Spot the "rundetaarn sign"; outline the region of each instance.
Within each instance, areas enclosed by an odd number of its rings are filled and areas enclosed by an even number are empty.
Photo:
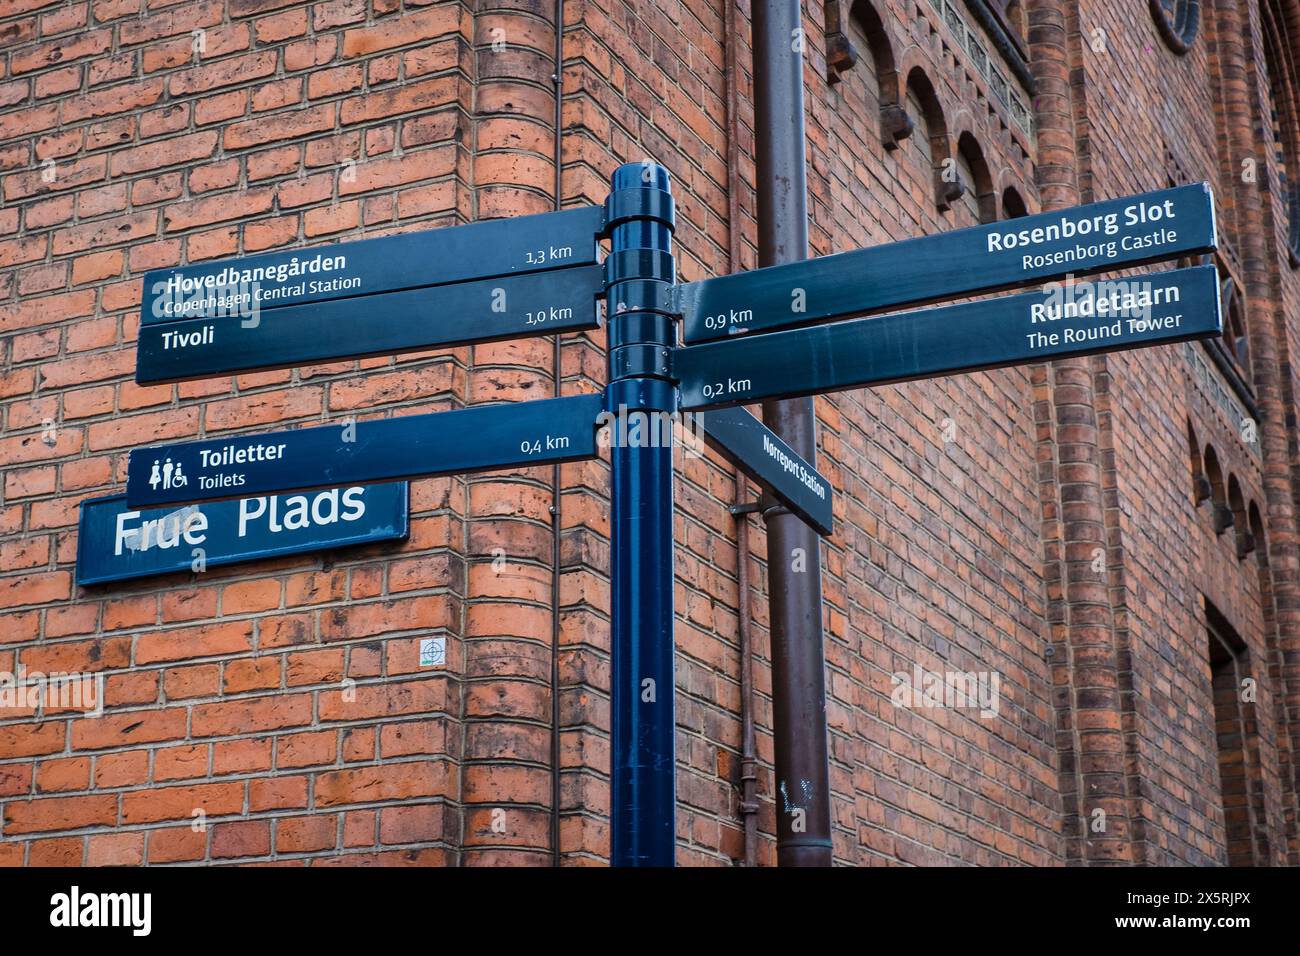
[[[590,459],[598,456],[597,423],[610,442],[611,860],[616,865],[672,865],[675,836],[673,442],[639,443],[609,415],[670,421],[682,411],[702,410],[705,438],[782,504],[824,535],[832,532],[832,484],[739,405],[1215,336],[1222,332],[1216,269],[1206,266],[1104,281],[1072,282],[1021,294],[867,318],[874,313],[1195,255],[1215,249],[1214,209],[1208,186],[1187,186],[677,286],[671,239],[676,218],[666,170],[648,162],[619,167],[604,206],[347,243],[317,251],[297,250],[151,273],[146,279],[137,375],[141,382],[159,382],[595,327],[594,297],[606,299],[609,381],[601,393],[133,449],[129,457],[126,501],[139,519],[149,506],[154,535],[178,547],[184,532],[157,524],[186,502],[226,499],[232,526],[295,509],[298,522],[316,518],[306,495],[280,500],[282,493]],[[120,499],[104,541],[152,540],[123,515]],[[610,255],[597,267],[596,240],[609,239]],[[687,345],[675,345],[679,318]]]
[[[259,496],[169,508],[132,509],[123,494],[92,499],[81,502],[76,571],[77,584],[85,586],[181,571],[192,571],[286,555],[405,538],[408,533],[408,486],[403,482],[329,489],[310,494]]]
[[[1167,343],[1219,334],[1221,326],[1217,272],[1213,265],[1103,282],[1082,282],[1024,294],[723,341],[678,350],[674,367],[681,383],[681,408],[688,410],[725,407],[768,399],[835,391]]]

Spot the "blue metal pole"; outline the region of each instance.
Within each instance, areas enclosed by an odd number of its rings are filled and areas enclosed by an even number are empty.
[[[670,376],[669,357],[675,339],[668,295],[676,275],[671,246],[673,215],[668,172],[653,163],[623,165],[614,174],[606,212],[612,251],[605,264],[610,379],[605,395],[611,454],[612,725],[611,862],[614,866],[673,866],[675,842],[675,748],[673,640],[673,458],[671,417],[678,409],[678,391]]]

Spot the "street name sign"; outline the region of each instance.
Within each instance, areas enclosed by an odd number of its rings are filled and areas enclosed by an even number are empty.
[[[596,298],[604,290],[601,267],[593,265],[433,286],[384,294],[290,305],[243,320],[234,316],[142,325],[138,335],[136,381],[141,384],[154,384],[370,356],[394,354],[516,337],[594,329],[598,326]]]
[[[163,505],[327,487],[474,472],[578,460],[597,456],[596,421],[603,406],[603,395],[595,394],[494,405],[253,435],[133,449],[128,457],[127,502],[133,507]]]
[[[683,319],[683,341],[688,345],[750,332],[765,332],[982,292],[1006,290],[1072,275],[1082,276],[1212,251],[1216,246],[1213,201],[1207,184],[1195,184],[1097,203],[689,283],[674,290]]]
[[[330,489],[304,495],[249,497],[170,508],[133,509],[127,505],[125,494],[84,500],[80,509],[76,570],[77,584],[86,586],[195,569],[198,549],[205,568],[408,537],[408,486],[405,481]]]
[[[200,318],[246,316],[253,312],[299,304],[401,291],[405,289],[597,263],[596,237],[604,221],[604,207],[595,205],[571,210],[506,219],[485,220],[464,225],[271,253],[148,272],[145,277],[141,316],[142,325]]]
[[[822,475],[757,418],[743,408],[728,408],[700,413],[705,441],[750,478],[765,487],[784,505],[822,535],[830,535],[833,529],[831,489]]]
[[[1131,278],[1059,285],[1055,289],[679,348],[673,353],[673,370],[680,380],[682,410],[699,410],[835,391],[1181,341],[1222,334],[1217,270],[1212,264]]]

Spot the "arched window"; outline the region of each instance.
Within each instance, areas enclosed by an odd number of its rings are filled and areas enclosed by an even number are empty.
[[[1249,528],[1245,500],[1238,481],[1235,475],[1230,475],[1228,482],[1228,505],[1233,517],[1233,525],[1236,537],[1236,553],[1239,560],[1243,558],[1252,551],[1254,547]]]
[[[1150,9],[1158,28],[1167,45],[1176,53],[1183,54],[1187,52],[1198,33],[1200,14],[1200,0],[1149,0]]]
[[[1284,214],[1287,218],[1287,242],[1292,266],[1300,265],[1300,181],[1296,181],[1300,173],[1300,132],[1297,128],[1297,76],[1293,44],[1287,30],[1287,22],[1276,0],[1260,3],[1261,22],[1269,87],[1269,103],[1273,150],[1278,174]]]
[[[851,7],[848,27],[850,44],[861,59],[861,70],[867,86],[868,107],[879,111],[881,140],[886,149],[894,150],[913,132],[907,111],[900,102],[899,89],[899,77],[888,32],[872,4],[866,0],[856,0]]]
[[[984,224],[996,221],[998,216],[997,201],[990,172],[979,143],[970,132],[966,130],[958,139],[958,169],[965,183],[966,189],[960,203],[969,213],[972,222]]]
[[[1002,215],[1004,219],[1013,219],[1028,215],[1027,207],[1023,199],[1014,187],[1007,187],[1002,193]]]
[[[949,156],[947,125],[937,95],[929,78],[920,67],[914,67],[907,77],[905,106],[914,131],[909,138],[908,150],[919,171],[932,179],[936,205],[942,211],[948,210],[960,197],[967,185],[961,181],[955,158]]]
[[[1224,323],[1222,343],[1225,350],[1245,382],[1249,385],[1253,382],[1243,298],[1237,294],[1235,283],[1230,277],[1221,281],[1221,306]]]
[[[1213,446],[1207,445],[1204,454],[1204,464],[1211,491],[1210,499],[1212,503],[1213,525],[1216,534],[1221,534],[1233,526],[1233,513],[1228,506],[1226,486],[1218,458]]]
[[[1255,502],[1251,501],[1248,508],[1248,519],[1251,532],[1256,560],[1261,569],[1266,569],[1268,565],[1268,559],[1264,526],[1259,509]]]
[[[1190,453],[1190,460],[1192,479],[1193,502],[1196,507],[1212,496],[1212,489],[1204,467],[1200,448],[1194,428],[1189,419],[1188,424],[1188,434]]]

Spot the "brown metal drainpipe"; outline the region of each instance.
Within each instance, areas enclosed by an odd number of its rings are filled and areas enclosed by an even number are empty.
[[[750,557],[748,484],[739,469],[732,468],[737,501],[731,509],[736,521],[740,666],[742,736],[741,755],[741,797],[739,810],[743,823],[743,866],[757,866],[757,826],[758,822],[757,769],[753,699],[753,633],[748,571]],[[727,164],[728,172],[728,210],[729,272],[740,270],[743,230],[740,207],[738,92],[738,20],[736,0],[727,0],[724,27],[725,44]]]
[[[552,614],[552,643],[550,685],[551,697],[551,732],[550,751],[551,773],[551,808],[550,835],[552,866],[561,866],[560,833],[560,804],[561,788],[560,755],[559,655],[561,640],[560,607],[562,540],[562,483],[561,466],[557,464],[552,469],[553,502],[551,508],[553,525],[551,610]],[[562,208],[562,84],[564,0],[556,0],[554,64],[553,80],[555,97],[554,118],[554,209]],[[562,387],[562,338],[557,334],[553,338],[554,394],[559,397]]]
[[[744,866],[757,866],[757,830],[759,805],[757,799],[757,764],[753,707],[753,647],[748,576],[749,555],[748,512],[740,511],[736,516],[738,583],[738,605],[741,664],[742,749],[741,768],[742,796],[740,807],[744,830]],[[737,491],[743,491],[748,485],[738,473]]]
[[[822,617],[820,541],[815,531],[786,509],[770,507],[763,512],[767,523],[778,866],[830,866],[832,853]],[[753,54],[759,266],[775,265],[807,258],[808,228],[803,88],[804,58],[800,0],[753,0]],[[764,422],[808,461],[816,461],[816,422],[812,398],[763,403]]]

